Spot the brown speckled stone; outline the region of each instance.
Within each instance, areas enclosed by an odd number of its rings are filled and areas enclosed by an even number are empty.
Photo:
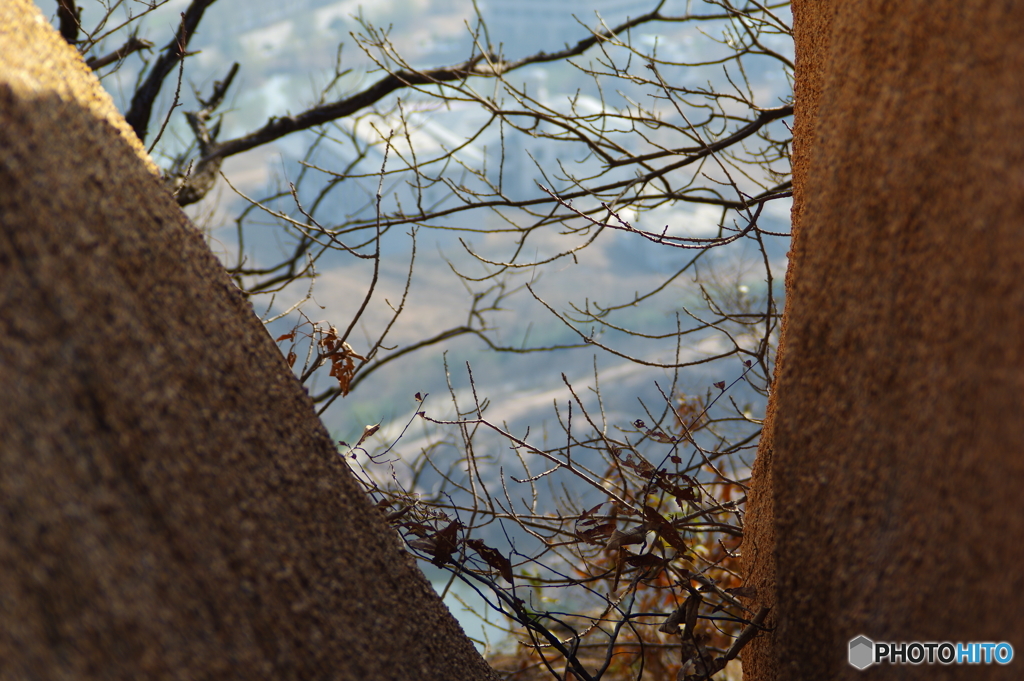
[[[50,681],[90,679],[490,679],[495,678],[356,484],[274,344],[195,230],[161,186],[155,168],[90,71],[27,0],[0,1],[0,678]]]
[[[808,679],[1020,679],[1019,660],[1008,666],[884,666],[859,672],[847,664],[847,641],[862,634],[877,641],[1008,641],[1023,652],[1024,570],[1024,516],[1014,507],[1024,480],[1024,135],[1024,3],[984,0],[822,1],[794,1],[797,45],[796,140],[794,145],[795,231],[787,289],[784,349],[754,478],[744,551],[751,584],[758,587],[760,604],[771,606],[773,633],[752,643],[743,660],[746,678],[758,681]]]

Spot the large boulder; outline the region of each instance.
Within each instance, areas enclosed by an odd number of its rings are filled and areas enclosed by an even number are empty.
[[[1024,482],[1024,249],[1024,85],[1024,4],[983,0],[833,0],[825,2],[793,2],[797,54],[794,230],[781,355],[750,496],[744,554],[761,605],[772,606],[771,631],[753,642],[744,657],[745,676],[754,680],[862,678],[847,662],[849,641],[861,635],[878,642],[1007,642],[1024,652],[1020,613],[1024,608],[1024,516],[1013,506]],[[1019,678],[1018,663],[1007,666],[922,664],[886,668],[898,678]]]
[[[5,0],[0,5],[0,673],[4,679],[484,679],[495,678],[357,484],[278,350],[195,229],[163,188],[155,167],[92,73],[28,0]]]

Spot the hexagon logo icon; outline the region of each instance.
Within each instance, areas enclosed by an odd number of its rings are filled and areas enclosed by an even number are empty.
[[[849,664],[862,671],[873,663],[874,645],[873,641],[862,635],[852,639],[849,643]]]

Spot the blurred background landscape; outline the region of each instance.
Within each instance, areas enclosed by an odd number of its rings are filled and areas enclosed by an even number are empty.
[[[476,334],[462,334],[388,362],[346,396],[323,403],[322,419],[341,446],[340,452],[429,496],[446,486],[442,470],[465,464],[465,445],[457,431],[416,418],[417,411],[439,420],[454,419],[474,404],[487,402],[486,419],[542,448],[566,441],[563,421],[572,396],[567,381],[603,429],[619,438],[637,435],[636,419],[654,422],[682,396],[714,400],[728,384],[727,400],[750,421],[736,425],[735,439],[755,428],[764,411],[765,395],[747,383],[742,355],[683,368],[677,366],[730,352],[730,343],[755,347],[757,335],[729,337],[699,320],[715,317],[709,298],[740,313],[761,310],[770,295],[782,310],[790,201],[766,202],[758,225],[780,236],[746,239],[697,253],[660,245],[628,231],[602,230],[579,219],[541,227],[525,238],[510,227],[536,221],[536,215],[520,207],[468,210],[386,229],[380,238],[379,281],[348,341],[356,353],[369,351],[406,295],[404,306],[382,345],[399,349],[473,322],[496,344],[510,349],[569,347],[529,353],[495,352]],[[404,91],[392,96],[373,112],[339,121],[319,131],[299,132],[225,161],[222,180],[204,200],[186,209],[227,266],[272,264],[287,256],[296,241],[275,217],[253,207],[251,199],[298,220],[311,205],[320,224],[374,224],[378,186],[384,212],[426,202],[436,213],[460,204],[466,194],[496,186],[515,203],[571,191],[580,178],[620,181],[636,168],[609,169],[582,144],[529,133],[489,123],[494,114],[472,100]],[[560,49],[653,10],[657,3],[644,0],[377,0],[373,2],[316,0],[221,0],[210,7],[191,43],[180,90],[180,110],[191,110],[236,61],[241,65],[220,118],[219,140],[239,137],[267,123],[364,89],[385,75],[381,65],[423,70],[459,63],[488,46],[506,62]],[[581,118],[640,107],[681,124],[679,109],[648,81],[594,78],[613,62],[623,75],[643,68],[629,50],[610,44],[567,60],[527,66],[505,78],[540,107]],[[661,76],[674,87],[725,91],[738,86],[723,62],[733,49],[723,21],[644,23],[620,39],[658,61]],[[299,307],[306,321],[345,328],[360,309],[374,276],[374,262],[330,251],[317,258],[311,298]],[[745,226],[716,205],[666,201],[648,208],[623,206],[617,217],[649,232],[709,240]],[[743,63],[748,95],[764,108],[780,107],[792,99],[788,74],[772,59],[752,58]],[[481,434],[476,445],[487,483],[499,489],[503,478],[524,473],[515,454],[499,436]],[[173,113],[151,154],[166,168],[195,145],[185,117]],[[617,143],[670,149],[683,143],[669,130],[617,121],[606,132]],[[135,28],[160,47],[172,39],[188,0],[170,0]],[[267,319],[284,314],[307,296],[309,281],[252,296],[256,313]],[[125,112],[143,65],[130,59],[102,81]],[[569,498],[577,508],[594,503],[593,490],[573,489],[551,479],[549,512]],[[415,160],[446,159],[428,186],[400,168]],[[716,6],[670,0],[661,5],[661,15],[714,14]],[[303,329],[294,311],[267,325],[274,339]],[[400,465],[429,451],[436,469],[413,476]],[[336,381],[321,369],[306,382],[314,396],[332,388]],[[507,541],[510,528],[494,525],[480,534],[491,543]],[[714,167],[701,167],[688,182],[723,181]],[[474,79],[470,84],[501,100],[497,80]],[[176,88],[164,86],[156,111],[171,111]],[[546,262],[538,267],[502,268],[487,264],[515,260]],[[471,636],[482,638],[477,617],[461,616]],[[738,114],[714,130],[724,136],[743,122]],[[604,325],[584,312],[615,307]],[[770,47],[792,58],[790,43],[781,36]],[[737,184],[754,195],[757,178],[738,177]],[[754,460],[751,445],[735,464],[740,471]],[[427,567],[433,581],[443,590],[447,574]],[[474,321],[467,315],[474,303],[491,308]],[[381,425],[371,438],[358,442],[367,424]],[[300,346],[294,371],[303,374],[304,349]],[[519,104],[512,92],[504,98],[510,108]],[[601,350],[588,337],[616,351]]]

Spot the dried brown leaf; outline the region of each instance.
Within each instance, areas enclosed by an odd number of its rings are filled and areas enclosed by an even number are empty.
[[[679,625],[683,620],[685,616],[685,604],[675,610],[674,610],[658,628],[658,631],[669,634],[678,633],[679,631]]]
[[[456,551],[457,547],[456,541],[459,524],[457,521],[452,521],[449,525],[434,536],[435,542],[434,550],[431,552],[433,556],[432,563],[439,567],[450,561],[452,554]]]
[[[598,519],[590,517],[605,504],[602,502],[582,513],[577,520],[577,524],[585,524],[597,522]]]
[[[592,544],[598,545],[601,543],[600,540],[611,536],[616,530],[616,522],[608,522],[586,529],[577,531],[577,537],[582,541]]]
[[[626,532],[615,530],[612,534],[605,548],[609,550],[619,548],[625,545],[641,544],[645,541],[647,530],[646,526],[642,525]]]
[[[647,525],[653,530],[665,541],[671,546],[681,553],[685,553],[689,550],[684,540],[675,527],[656,510],[650,506],[644,505],[644,514],[647,521]]]
[[[476,539],[466,540],[466,544],[472,548],[492,567],[498,570],[502,577],[511,584],[515,582],[511,562],[498,551],[486,545],[482,540]]]

